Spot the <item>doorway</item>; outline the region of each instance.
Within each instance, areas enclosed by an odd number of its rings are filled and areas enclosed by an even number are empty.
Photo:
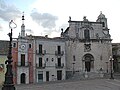
[[[88,72],[90,72],[91,64],[91,62],[85,62],[85,70]]]
[[[46,81],[49,81],[49,71],[46,71]]]
[[[21,84],[25,84],[26,80],[25,81],[26,76],[25,73],[22,73],[21,76]]]
[[[57,73],[57,80],[62,80],[62,70],[58,70]]]
[[[90,72],[92,68],[93,70],[94,66],[94,57],[90,54],[85,54],[83,58],[83,60],[85,67],[85,71]]]

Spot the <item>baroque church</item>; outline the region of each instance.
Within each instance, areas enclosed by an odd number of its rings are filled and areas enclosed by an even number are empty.
[[[81,78],[84,74],[86,72],[94,74],[94,73],[97,74],[93,76],[99,77],[99,72],[102,70],[103,73],[108,73],[110,67],[110,63],[109,59],[111,55],[112,57],[112,48],[111,41],[112,41],[107,24],[107,19],[103,13],[102,15],[102,11],[95,22],[92,22],[87,19],[85,15],[83,18],[83,21],[77,21],[71,20],[71,17],[69,17],[69,22],[68,20],[69,26],[63,33],[63,29],[61,35],[61,37],[63,37],[66,41],[65,40],[66,54],[66,78],[76,73],[76,74],[79,78],[81,75]],[[88,77],[90,77],[89,75]]]

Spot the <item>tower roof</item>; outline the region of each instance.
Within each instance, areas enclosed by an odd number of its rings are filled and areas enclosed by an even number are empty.
[[[21,27],[25,27],[24,22],[25,18],[24,17],[24,13],[23,11],[22,19],[22,23]]]
[[[24,17],[24,13],[23,11],[22,19],[21,32],[21,37],[25,37],[25,30],[24,19],[25,21]]]
[[[98,15],[98,18],[106,18],[104,14],[103,14],[101,10],[99,17]]]

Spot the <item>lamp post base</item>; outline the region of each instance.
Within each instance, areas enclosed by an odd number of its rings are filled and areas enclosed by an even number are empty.
[[[112,72],[111,75],[110,79],[114,79]]]
[[[112,77],[110,77],[110,79],[115,79]]]
[[[15,88],[13,84],[4,84],[2,88],[2,90],[15,90]]]

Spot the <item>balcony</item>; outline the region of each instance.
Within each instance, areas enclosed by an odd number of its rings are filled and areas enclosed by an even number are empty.
[[[46,66],[46,64],[41,64],[43,65],[36,64],[36,68],[39,69],[44,69]]]
[[[42,52],[41,52],[38,50],[36,50],[36,54],[39,55],[45,55],[46,54],[46,50],[42,50]]]
[[[55,51],[55,55],[58,56],[63,56],[64,55],[64,51]]]
[[[60,64],[57,64],[56,62],[55,67],[58,68],[63,68],[64,67],[64,63]]]
[[[27,62],[23,63],[19,62],[16,63],[15,61],[15,65],[19,67],[29,67],[31,64],[31,62]]]

